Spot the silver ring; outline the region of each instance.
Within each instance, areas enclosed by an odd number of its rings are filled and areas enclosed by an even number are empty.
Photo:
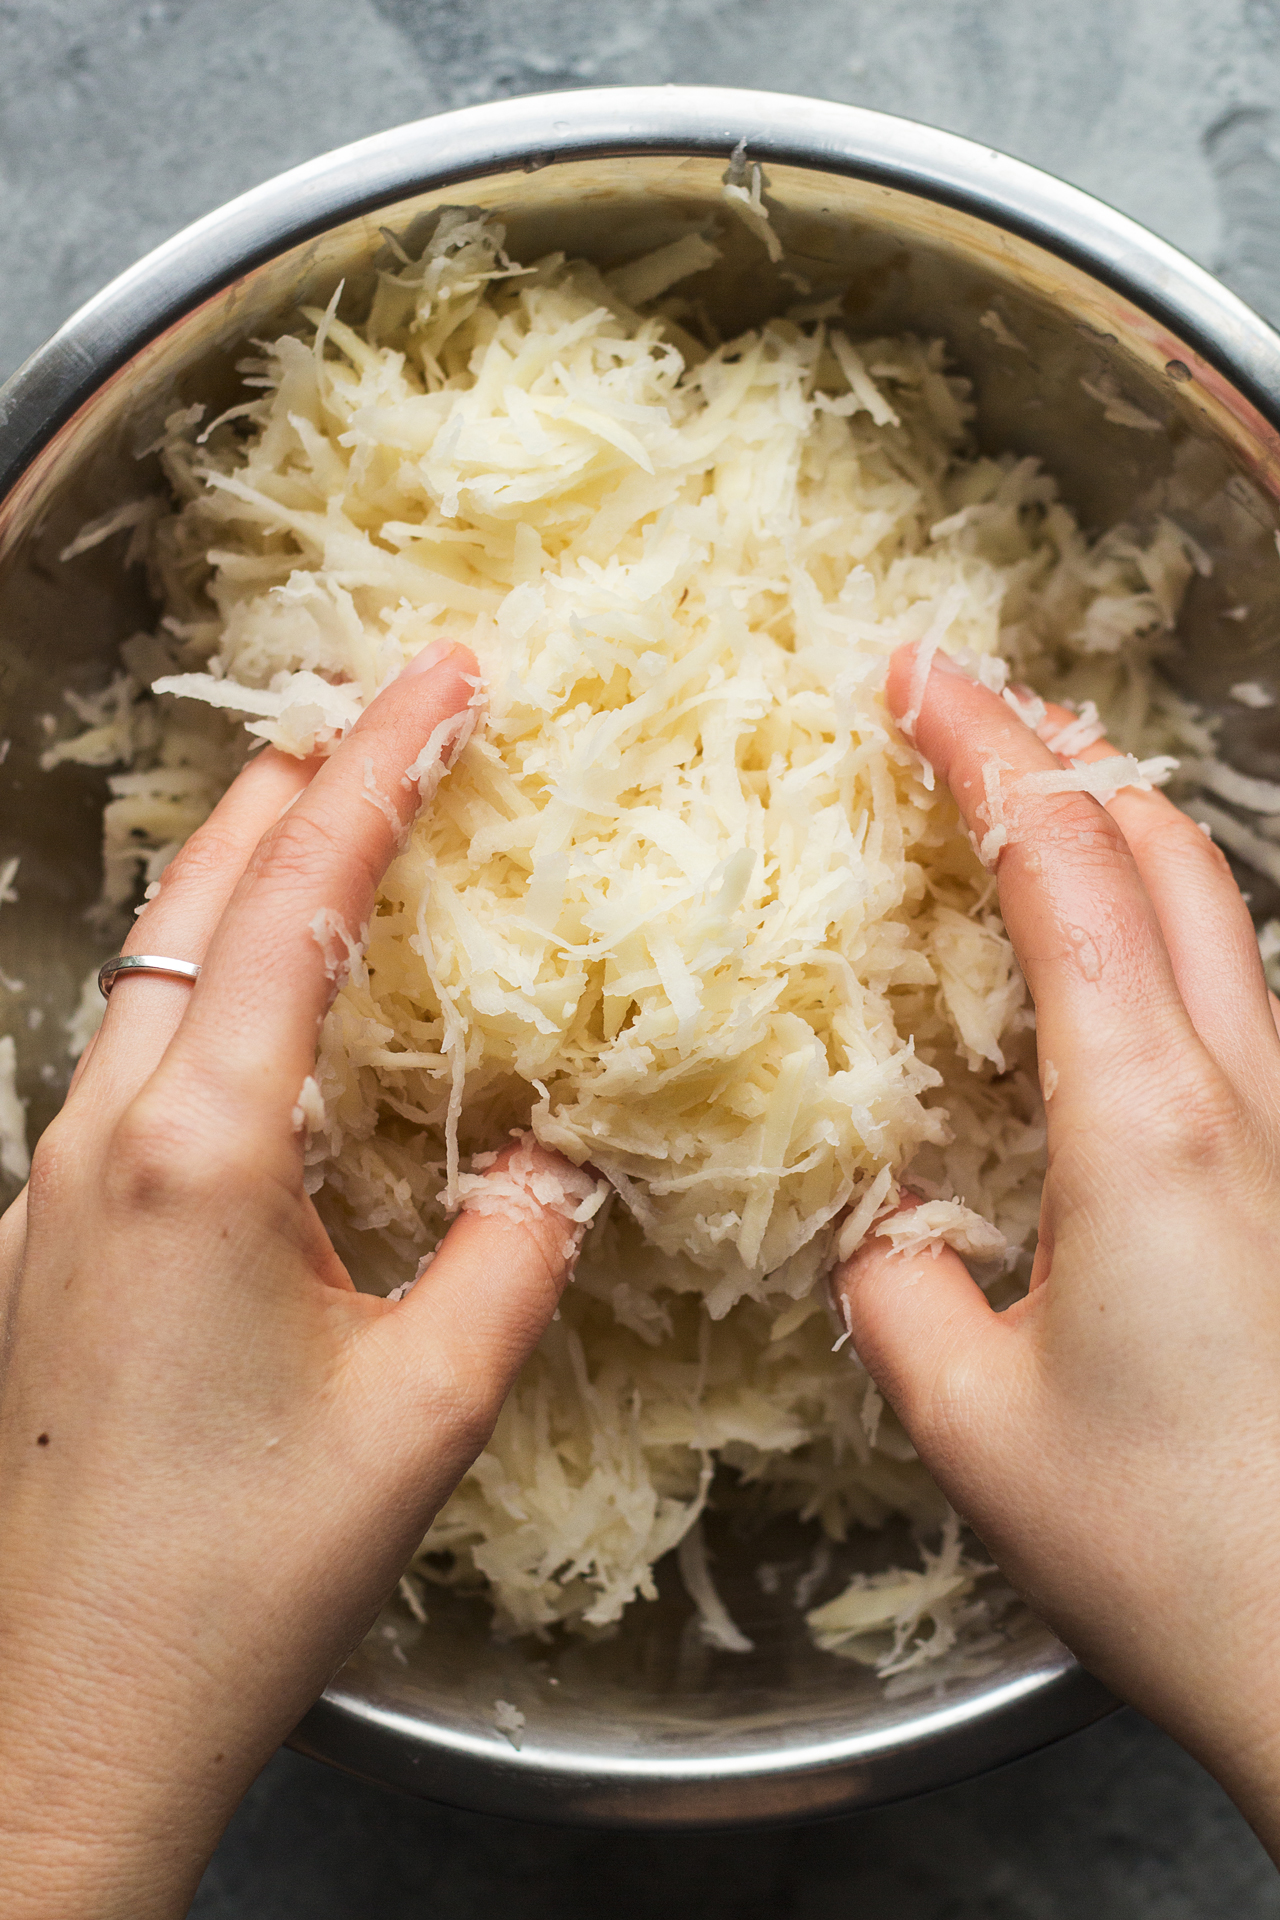
[[[136,955],[118,955],[106,961],[100,968],[97,976],[99,989],[104,999],[108,997],[118,977],[131,973],[150,974],[194,982],[200,975],[201,965],[184,960],[155,955],[140,954]]]

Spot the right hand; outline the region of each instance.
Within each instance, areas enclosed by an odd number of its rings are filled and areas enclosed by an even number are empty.
[[[955,1253],[896,1255],[873,1235],[835,1275],[857,1351],[940,1485],[1026,1599],[1098,1677],[1178,1737],[1226,1786],[1275,1856],[1280,1857],[1280,1044],[1248,910],[1220,851],[1160,793],[1121,790],[1105,808],[1081,793],[1028,794],[1021,776],[1062,764],[997,696],[938,661],[930,674],[914,735],[980,840],[985,829],[983,766],[999,756],[1009,841],[996,857],[1001,910],[1033,998],[1048,1125],[1048,1168],[1030,1293],[996,1314]],[[913,651],[899,650],[887,691],[896,715],[908,708]]]

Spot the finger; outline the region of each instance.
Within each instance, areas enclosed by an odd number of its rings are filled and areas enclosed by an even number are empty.
[[[1270,1094],[1280,1060],[1271,1008],[1252,918],[1224,856],[1200,827],[1158,790],[1120,789],[1106,805],[1124,834],[1158,919],[1182,1001],[1201,1040],[1230,1079],[1243,1089],[1262,1083]],[[1042,738],[1075,719],[1065,709],[1049,707]],[[1100,740],[1073,756],[1086,762],[1106,758],[1118,750]]]
[[[157,893],[134,922],[122,949],[124,953],[148,953],[203,962],[211,937],[258,842],[310,781],[319,762],[301,761],[269,747],[246,765],[208,818],[165,869]],[[120,1114],[154,1072],[188,1007],[192,986],[160,975],[118,975],[99,1031],[77,1069],[71,1086],[78,1105],[92,1102],[97,1110]]]
[[[986,1399],[1009,1397],[1008,1377],[1020,1365],[1007,1316],[996,1315],[957,1253],[945,1246],[917,1253],[895,1252],[889,1240],[873,1232],[832,1276],[832,1290],[858,1356],[903,1423],[918,1450],[933,1463],[942,1435],[964,1422],[982,1421]],[[919,1204],[904,1195],[904,1209]]]
[[[470,1410],[465,1422],[473,1452],[479,1450],[519,1370],[545,1330],[575,1263],[587,1226],[603,1199],[603,1183],[527,1137],[498,1156],[490,1171],[462,1179],[464,1208],[411,1292],[379,1324],[394,1353],[405,1391],[439,1400],[443,1380],[446,1402]]]
[[[97,1044],[98,1034],[94,1033],[89,1040],[77,1059],[69,1082],[67,1098],[64,1102],[64,1111],[69,1104],[72,1096],[88,1072]]]
[[[233,1132],[243,1146],[292,1138],[292,1115],[302,1081],[312,1068],[321,1021],[357,950],[382,875],[413,823],[422,796],[407,771],[427,747],[443,752],[458,745],[466,726],[478,668],[468,648],[446,643],[442,653],[430,648],[376,698],[294,804],[260,841],[210,942],[202,973],[164,1064],[185,1097]]]
[[[16,1284],[25,1252],[29,1187],[24,1185],[15,1199],[0,1217],[0,1402],[4,1396],[4,1378],[10,1343],[7,1321],[12,1290]]]
[[[917,698],[915,648],[901,648],[893,657],[886,690],[895,715],[919,707],[913,733],[920,750],[947,782],[966,823],[997,872],[1002,915],[1035,1003],[1042,1072],[1059,1088],[1050,1107],[1051,1124],[1059,1128],[1070,1117],[1093,1128],[1107,1120],[1132,1132],[1134,1086],[1166,1100],[1169,1072],[1204,1055],[1181,1001],[1156,914],[1119,825],[1095,799],[1078,791],[1037,791],[1034,777],[1063,771],[1057,758],[1001,699],[938,655]]]

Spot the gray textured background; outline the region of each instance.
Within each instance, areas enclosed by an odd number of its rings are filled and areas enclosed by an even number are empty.
[[[680,81],[763,86],[851,101],[929,121],[1015,153],[1103,196],[1212,267],[1271,319],[1280,317],[1280,0],[811,0],[803,10],[779,0],[226,0],[0,0],[0,379],[107,278],[188,221],[275,172],[349,139],[452,106],[565,86]],[[454,1920],[500,1913],[504,1920],[632,1920],[693,1914],[704,1920],[1242,1920],[1280,1914],[1280,1883],[1227,1801],[1185,1754],[1128,1713],[1016,1767],[907,1807],[789,1832],[651,1838],[538,1830],[417,1805],[281,1754],[264,1773],[221,1847],[192,1910],[202,1920]]]
[[[1280,0],[810,0],[803,10],[779,0],[255,0],[0,0],[0,378],[77,304],[150,246],[239,191],[313,154],[406,119],[495,97],[567,86],[678,81],[764,86],[851,101],[931,122],[1008,150],[1103,196],[1217,270],[1268,316],[1280,319]]]

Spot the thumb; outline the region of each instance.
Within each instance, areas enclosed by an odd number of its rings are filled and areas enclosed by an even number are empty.
[[[957,1253],[941,1243],[918,1252],[895,1251],[890,1240],[873,1231],[832,1275],[832,1292],[858,1356],[898,1416],[921,1456],[937,1477],[948,1478],[953,1455],[963,1446],[965,1433],[981,1431],[989,1416],[1008,1404],[1008,1376],[1016,1361],[1012,1326],[994,1312]],[[899,1214],[921,1203],[912,1196],[905,1196]]]
[[[575,1265],[585,1232],[608,1192],[602,1180],[523,1135],[498,1154],[480,1156],[458,1182],[462,1209],[407,1297],[388,1309],[381,1324],[398,1354],[403,1388],[411,1397],[450,1379],[460,1391],[460,1405],[471,1410],[463,1424],[479,1451],[519,1370],[546,1329]]]

